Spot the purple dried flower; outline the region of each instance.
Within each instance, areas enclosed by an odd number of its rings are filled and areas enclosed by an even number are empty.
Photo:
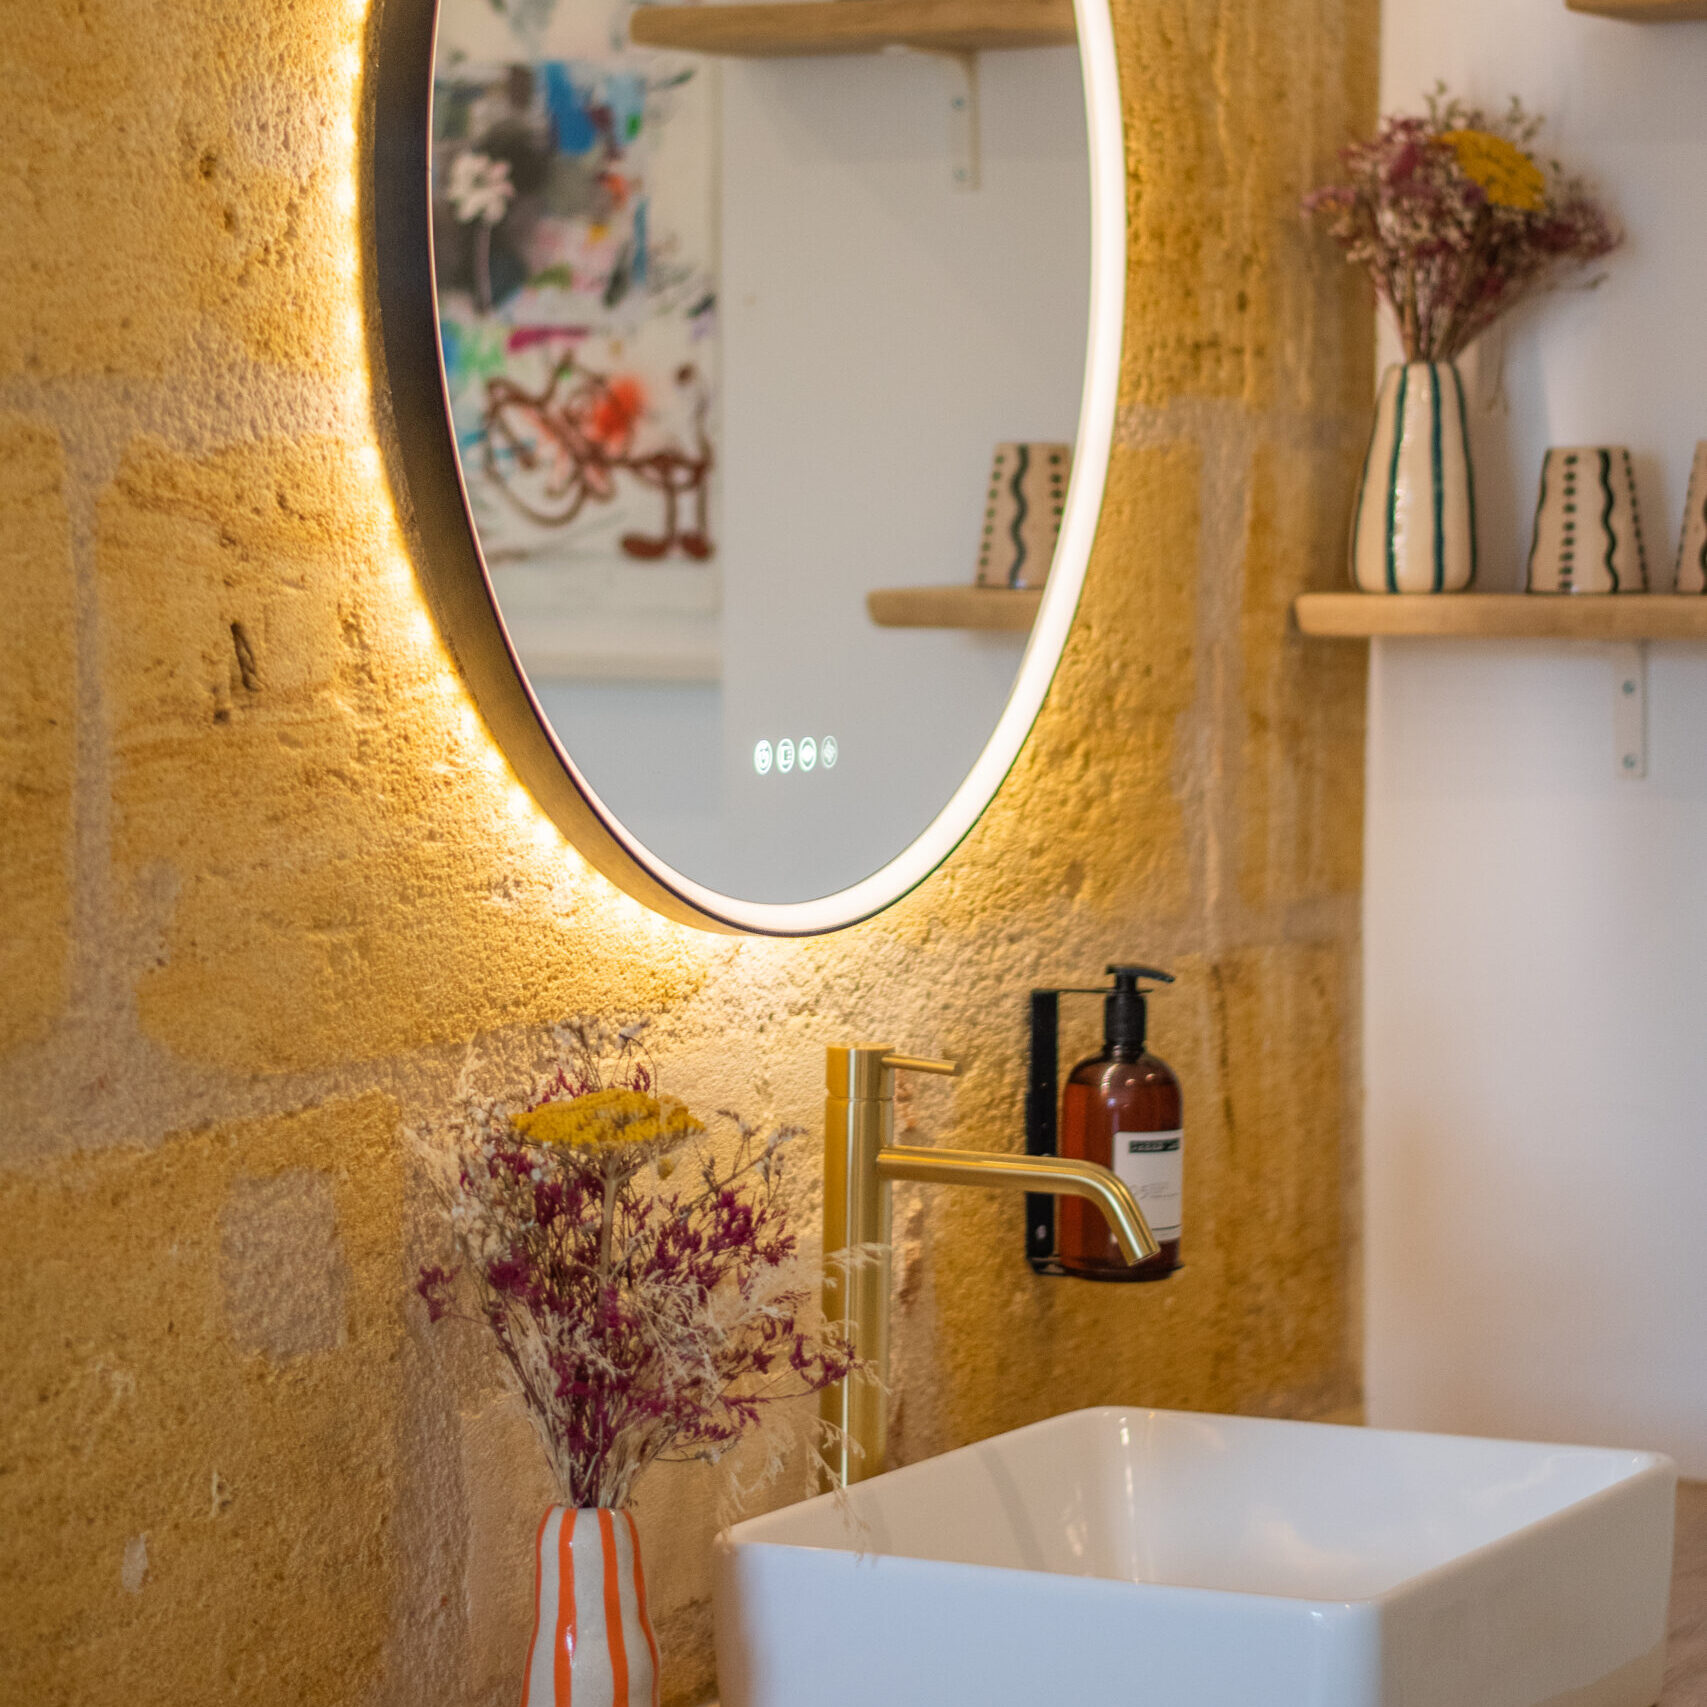
[[[653,1118],[645,1142],[554,1142],[527,1137],[500,1109],[470,1100],[463,1123],[451,1217],[477,1303],[473,1316],[489,1326],[518,1383],[571,1504],[625,1505],[639,1471],[660,1458],[717,1458],[760,1420],[767,1405],[821,1389],[856,1372],[856,1361],[836,1333],[810,1334],[797,1321],[810,1295],[787,1284],[785,1266],[796,1248],[783,1217],[778,1150],[795,1131],[769,1132],[735,1117],[733,1155],[705,1154],[683,1188],[667,1191],[659,1178],[695,1127]],[[566,1059],[518,1114],[598,1097],[588,1108],[651,1096],[657,1073],[639,1054],[640,1027],[615,1034],[584,1022],[559,1031]],[[435,1322],[448,1312],[452,1273],[423,1269],[418,1287]],[[525,1122],[536,1134],[578,1131],[586,1120],[565,1115]]]
[[[445,1295],[459,1271],[424,1265],[420,1270],[415,1289],[427,1304],[429,1321],[435,1323],[451,1311],[451,1304]]]
[[[1527,151],[1541,123],[1527,114],[1516,99],[1500,119],[1447,98],[1443,86],[1429,99],[1427,116],[1392,115],[1383,120],[1375,139],[1341,151],[1348,181],[1316,189],[1302,199],[1306,214],[1318,217],[1350,261],[1368,270],[1379,299],[1393,311],[1409,361],[1452,360],[1498,317],[1567,267],[1599,260],[1619,245],[1620,234],[1580,181],[1566,178],[1556,163],[1544,170]]]

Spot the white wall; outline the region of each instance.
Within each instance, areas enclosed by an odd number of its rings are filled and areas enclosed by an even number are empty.
[[[1367,1390],[1372,1423],[1663,1448],[1694,1476],[1707,1476],[1707,647],[1653,647],[1648,778],[1630,783],[1613,774],[1611,664],[1605,649],[1536,643],[1379,642],[1372,667],[1366,895]],[[1486,585],[1519,586],[1542,450],[1550,443],[1626,443],[1636,454],[1652,582],[1668,589],[1692,443],[1707,434],[1707,220],[1707,24],[1638,26],[1572,15],[1559,0],[1385,0],[1381,108],[1415,108],[1436,78],[1488,106],[1515,92],[1550,119],[1544,143],[1599,182],[1630,233],[1601,290],[1550,297],[1523,314],[1476,378],[1475,437]]]

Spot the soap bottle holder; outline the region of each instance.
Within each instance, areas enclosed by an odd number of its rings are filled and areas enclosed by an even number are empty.
[[[1095,995],[1106,999],[1106,989],[1072,988],[1032,989],[1029,1001],[1029,1065],[1025,1112],[1025,1149],[1028,1156],[1058,1156],[1060,1093],[1059,1040],[1060,998],[1065,995]],[[1057,1197],[1032,1193],[1025,1197],[1025,1256],[1032,1270],[1039,1275],[1081,1279],[1063,1266],[1057,1254]]]

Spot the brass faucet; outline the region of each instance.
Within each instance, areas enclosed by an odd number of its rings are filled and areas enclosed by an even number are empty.
[[[823,1390],[820,1416],[831,1426],[823,1455],[830,1484],[841,1487],[880,1473],[886,1467],[891,1223],[890,1182],[900,1180],[1084,1197],[1101,1209],[1128,1263],[1153,1257],[1159,1247],[1131,1190],[1110,1170],[1082,1160],[904,1147],[893,1144],[895,1073],[899,1070],[954,1075],[955,1063],[904,1056],[880,1045],[830,1046],[826,1066],[823,1311],[827,1323],[839,1323],[876,1379],[856,1377]]]

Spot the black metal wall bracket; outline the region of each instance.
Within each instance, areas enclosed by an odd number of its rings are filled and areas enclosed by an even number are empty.
[[[1030,994],[1029,1019],[1029,1067],[1025,1109],[1026,1154],[1038,1156],[1058,1155],[1059,1066],[1059,989],[1034,989]],[[1035,1273],[1060,1276],[1066,1273],[1056,1255],[1056,1199],[1046,1193],[1026,1194],[1026,1257]]]

